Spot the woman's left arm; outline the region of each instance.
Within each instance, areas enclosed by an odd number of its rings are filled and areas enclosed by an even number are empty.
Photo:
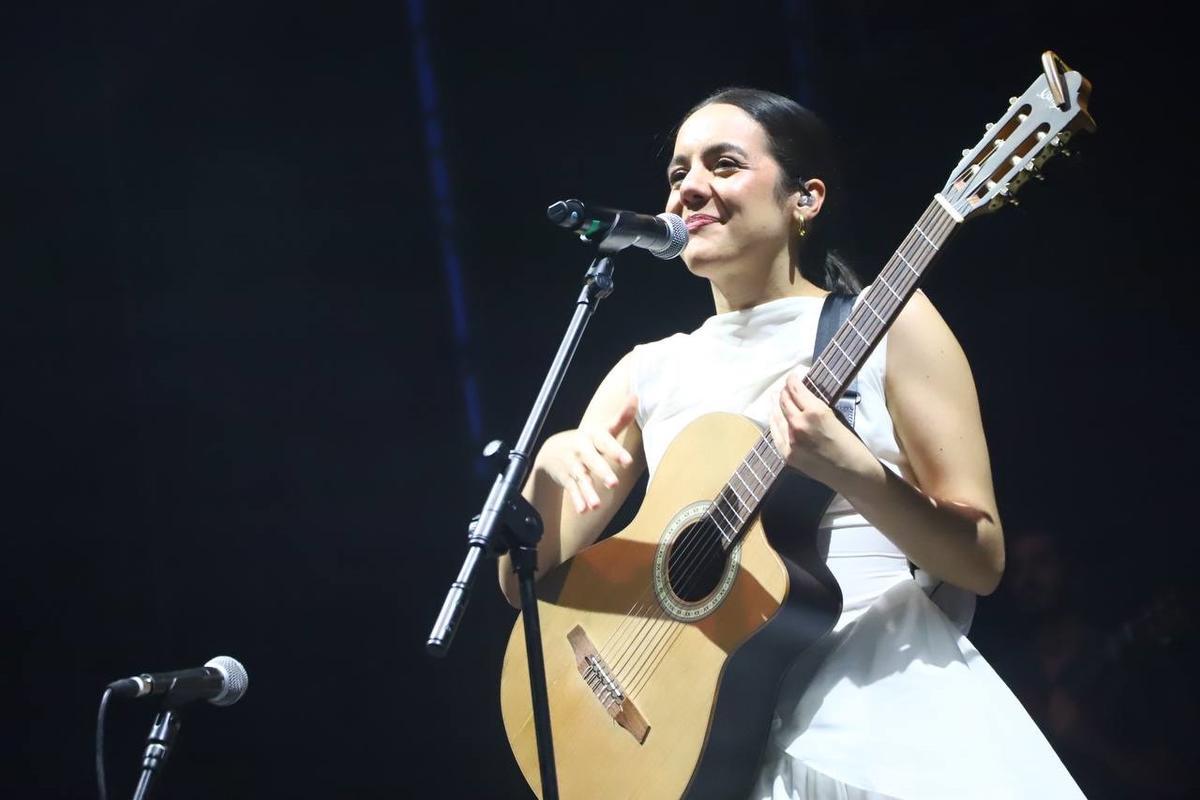
[[[888,334],[885,384],[887,403],[899,442],[919,489],[887,468],[849,431],[833,418],[833,412],[792,377],[781,395],[781,412],[773,422],[777,443],[784,436],[789,463],[830,486],[844,496],[854,508],[896,544],[913,563],[937,577],[984,596],[996,589],[1004,569],[1003,535],[992,484],[990,465],[975,388],[967,358],[949,328],[924,294],[917,291],[899,315]]]

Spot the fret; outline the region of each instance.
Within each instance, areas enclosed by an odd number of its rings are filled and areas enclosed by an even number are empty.
[[[897,274],[893,275],[894,281],[888,285],[894,291],[900,291],[899,302],[896,308],[891,311],[893,320],[905,301],[905,297],[918,282],[919,276],[915,278],[910,276],[906,273],[902,273],[897,271]]]
[[[840,382],[840,378],[834,370],[824,361],[823,356],[818,356],[816,360],[817,364],[825,369],[836,380]],[[827,399],[826,397],[821,399]]]
[[[749,496],[752,500],[757,500],[754,491],[745,481],[741,476],[740,469],[734,472],[734,476],[748,492]],[[738,497],[739,502],[744,504],[748,510],[750,508],[750,504],[746,502],[734,488],[735,495]]]
[[[752,495],[759,497],[758,492],[759,492],[767,488],[767,484],[764,481],[761,476],[758,475],[753,465],[748,462],[743,462],[743,467],[748,470],[757,485],[758,489],[747,486],[751,489]],[[739,467],[739,472],[742,470]],[[743,483],[745,482],[743,478]]]
[[[830,404],[829,393],[814,381],[810,381],[808,388],[824,402]],[[830,375],[840,382],[840,378],[819,358],[817,359]]]
[[[873,306],[869,303],[868,298],[864,295],[861,305],[865,306],[870,312],[874,316],[878,319],[880,323],[886,326],[887,324],[886,320],[877,313]]]
[[[820,356],[818,356],[807,374],[807,378],[814,383],[820,381],[819,375],[821,370],[824,369],[827,373],[832,374],[828,367],[825,365]]]
[[[848,354],[841,346],[838,342],[836,336],[830,340],[831,344],[839,350],[843,356],[845,356],[850,363],[854,366],[855,359]]]
[[[939,247],[933,242],[922,228],[921,228],[919,222],[914,228],[929,244],[935,251],[939,251]]]
[[[750,451],[768,471],[768,475],[771,470],[770,466],[758,451],[758,447],[757,446]]]
[[[776,469],[781,468],[784,460],[782,456],[775,447],[773,442],[769,435],[764,434],[760,441],[761,444],[765,444],[769,452],[774,458],[777,463]]]
[[[769,489],[771,480],[777,475],[778,464],[772,464],[767,461],[759,451],[760,447],[765,444],[770,448],[769,434],[764,434],[764,436],[752,450],[752,452],[765,469],[768,480],[763,482],[765,488]]]
[[[732,483],[727,483],[722,493],[727,502],[731,507],[737,527],[739,528],[747,516],[745,504]],[[736,504],[732,501],[736,499]],[[732,500],[729,498],[732,494]]]
[[[887,281],[883,275],[880,275],[876,283],[881,283],[896,299],[902,301],[902,297],[897,293]]]
[[[853,319],[848,317],[846,322],[850,329],[854,331],[863,342],[869,346],[871,343],[869,339],[854,325]]]
[[[734,527],[730,525],[730,521],[720,506],[721,498],[719,494],[717,499],[711,507],[720,513],[724,522],[727,527]],[[718,522],[718,529],[721,527]],[[718,521],[714,517],[714,522]]]
[[[920,272],[912,266],[912,264],[901,254],[897,250],[896,255],[900,260],[912,273],[918,277],[920,276]]]

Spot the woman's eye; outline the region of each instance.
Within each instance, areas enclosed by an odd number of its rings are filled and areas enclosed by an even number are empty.
[[[715,166],[716,171],[720,171],[724,170],[727,171],[737,169],[740,165],[732,159],[727,157],[723,157],[718,160]]]
[[[668,174],[668,178],[669,184],[673,187],[681,183],[686,175],[686,172],[682,170],[676,170]]]

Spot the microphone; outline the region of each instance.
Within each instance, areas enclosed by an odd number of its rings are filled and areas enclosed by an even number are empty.
[[[587,207],[576,198],[553,203],[547,210],[547,217],[559,226],[579,233],[584,242],[598,236],[609,250],[618,250],[631,245],[647,250],[661,259],[673,259],[681,253],[688,241],[687,227],[679,215],[668,213],[652,216],[598,207]]]
[[[237,702],[243,695],[248,687],[248,675],[242,664],[229,656],[218,656],[207,662],[204,667],[159,673],[146,673],[112,682],[108,687],[116,697],[131,698],[167,694],[173,706],[202,699],[218,706],[228,706]]]

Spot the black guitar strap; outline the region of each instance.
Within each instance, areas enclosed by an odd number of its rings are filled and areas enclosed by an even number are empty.
[[[856,295],[831,293],[825,299],[818,323],[813,353],[813,362],[822,352],[853,309]],[[846,421],[851,429],[854,429],[855,412],[861,396],[858,390],[858,379],[857,374],[844,394],[835,404],[836,409]]]

